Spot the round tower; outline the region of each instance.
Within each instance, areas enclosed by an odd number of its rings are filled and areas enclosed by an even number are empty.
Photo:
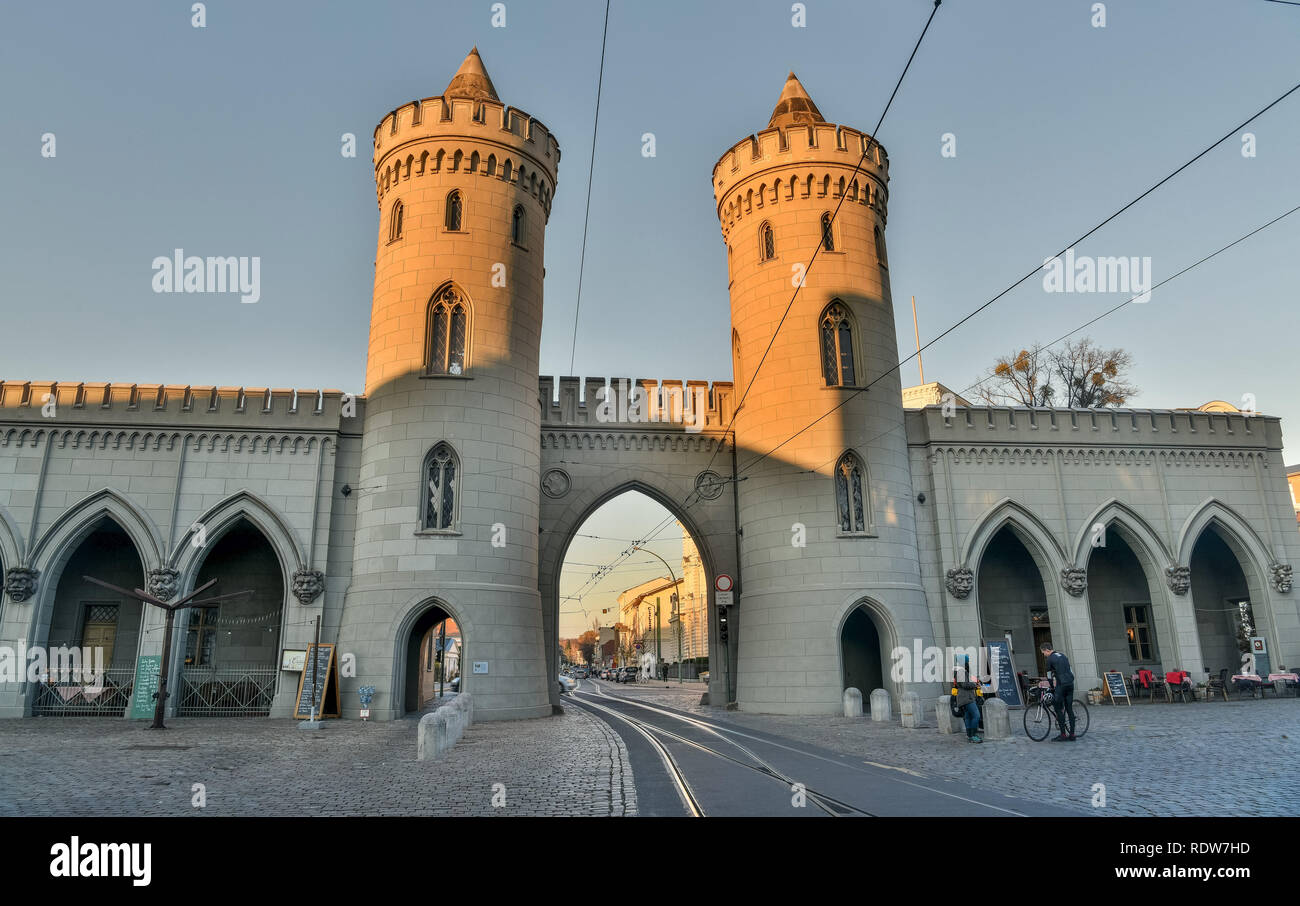
[[[844,688],[904,690],[890,680],[890,653],[897,645],[932,644],[933,636],[921,580],[884,234],[887,208],[888,160],[883,147],[861,131],[828,123],[792,72],[766,129],[732,146],[713,169],[713,185],[729,266],[734,376],[738,396],[749,390],[735,421],[739,468],[745,480],[738,485],[742,580],[739,599],[738,704],[745,709],[783,713],[838,713]]]
[[[462,635],[463,690],[473,694],[479,719],[523,718],[551,714],[537,573],[540,414],[537,389],[543,289],[544,232],[556,183],[560,147],[546,128],[527,114],[502,103],[475,47],[441,95],[404,105],[385,117],[374,132],[374,167],[380,213],[356,510],[354,570],[340,629],[340,652],[356,652],[358,676],[343,691],[372,683],[376,688],[372,714],[392,718],[419,707],[417,667],[422,636],[445,615],[454,620]]]

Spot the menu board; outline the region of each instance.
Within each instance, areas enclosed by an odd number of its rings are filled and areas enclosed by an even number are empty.
[[[298,692],[294,717],[300,719],[311,719],[315,717],[339,717],[339,683],[334,644],[324,643],[319,645],[309,645]],[[315,705],[313,709],[313,693]]]
[[[1118,671],[1104,672],[1107,692],[1112,704],[1117,704],[1118,699],[1124,699],[1131,707],[1132,703],[1122,673]]]
[[[995,682],[997,695],[1008,707],[1023,708],[1018,681],[1014,672],[1014,666],[1008,642],[1004,640],[991,641],[986,644],[990,670],[996,670]]]
[[[137,669],[133,687],[130,715],[131,719],[145,719],[154,717],[156,706],[155,698],[159,688],[162,655],[150,655],[137,657]]]

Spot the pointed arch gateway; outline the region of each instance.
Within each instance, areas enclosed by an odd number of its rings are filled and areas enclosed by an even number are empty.
[[[122,717],[130,701],[136,655],[142,636],[142,602],[86,581],[86,575],[125,588],[141,587],[146,572],[142,558],[129,533],[113,516],[100,511],[70,539],[71,547],[51,572],[41,574],[41,582],[48,584],[47,607],[37,619],[37,629],[31,640],[51,653],[44,681],[28,685],[32,716],[61,716]],[[91,669],[100,680],[86,679],[85,669]]]
[[[1184,599],[1175,599],[1166,583],[1165,570],[1173,560],[1164,542],[1137,511],[1114,497],[1093,511],[1081,524],[1074,540],[1074,568],[1086,571],[1086,591],[1098,668],[1128,673],[1144,668],[1160,674],[1182,668],[1200,675],[1200,656],[1197,646],[1188,644],[1191,617]]]
[[[1178,538],[1178,564],[1190,568],[1187,596],[1193,609],[1197,639],[1203,667],[1209,677],[1219,678],[1226,669],[1230,676],[1240,670],[1248,634],[1259,635],[1268,640],[1269,652],[1281,651],[1268,568],[1274,559],[1265,543],[1244,518],[1223,502],[1214,497],[1204,500],[1185,521]]]
[[[1061,544],[1051,530],[1029,508],[1007,496],[993,505],[969,532],[960,549],[960,564],[972,570],[970,596],[974,598],[978,639],[998,639],[1011,632],[1014,670],[1041,676],[1045,666],[1038,646],[1047,641],[1067,652],[1078,664],[1081,646],[1090,640],[1090,631],[1082,615],[1070,616],[1060,584],[1061,570],[1068,561]]]
[[[736,686],[733,674],[738,646],[738,630],[734,610],[727,644],[719,641],[718,613],[712,581],[722,571],[734,575],[728,550],[717,549],[713,539],[723,533],[711,530],[711,517],[699,507],[685,508],[680,505],[690,492],[690,484],[679,486],[672,482],[677,476],[666,474],[646,474],[643,479],[628,480],[603,469],[601,478],[582,490],[577,490],[543,508],[542,542],[539,546],[539,587],[541,592],[550,676],[558,672],[558,644],[562,603],[560,585],[564,565],[573,542],[590,518],[605,505],[633,491],[665,508],[695,545],[702,588],[690,599],[691,590],[680,590],[678,604],[687,621],[682,633],[694,632],[695,648],[707,654],[707,666],[699,665],[710,672],[709,688],[712,701],[728,701]],[[660,640],[667,661],[671,660],[678,640],[666,629]],[[671,605],[670,597],[663,597],[660,614],[666,621]],[[632,535],[650,528],[645,524],[627,528]],[[644,554],[646,568],[653,573],[656,561]],[[552,705],[561,705],[557,687],[552,689]],[[694,659],[690,648],[682,648],[687,661]],[[670,666],[670,682],[678,677]],[[676,565],[675,557],[663,554],[668,560]],[[681,581],[682,589],[688,589],[689,583]],[[612,623],[615,616],[602,615]]]

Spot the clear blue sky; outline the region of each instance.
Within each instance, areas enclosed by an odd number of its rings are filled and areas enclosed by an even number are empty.
[[[400,103],[439,93],[472,45],[477,44],[502,99],[541,118],[559,138],[564,156],[548,233],[543,372],[568,372],[604,3],[507,1],[507,28],[490,27],[490,2],[207,3],[207,28],[191,28],[189,2],[8,4],[0,15],[0,250],[3,378],[362,388],[377,214],[368,146],[376,122]],[[888,238],[902,352],[912,352],[907,297],[918,296],[922,340],[934,336],[1296,82],[1300,69],[1300,8],[1261,0],[1111,0],[1106,29],[1091,27],[1091,0],[948,1],[941,9],[878,137],[892,157]],[[726,265],[708,181],[713,164],[731,144],[765,125],[788,70],[795,70],[828,120],[871,129],[931,8],[929,0],[808,0],[807,28],[792,28],[789,2],[614,2],[610,21],[576,369],[582,375],[730,379]],[[1131,350],[1140,407],[1188,406],[1253,393],[1262,412],[1283,416],[1291,461],[1300,460],[1295,300],[1300,278],[1300,214],[1089,330],[1095,341]],[[1259,156],[1245,159],[1235,137],[1079,248],[1081,254],[1151,256],[1157,281],[1300,202],[1300,92],[1255,123]],[[925,353],[926,377],[963,389],[998,355],[1056,337],[1122,297],[1046,294],[1036,278]],[[231,295],[157,295],[150,290],[152,259],[179,246],[194,254],[261,256],[262,299],[252,306]],[[339,156],[341,133],[358,136],[357,158]],[[940,156],[940,135],[957,135],[957,158]],[[40,157],[44,132],[57,135],[57,158]],[[642,133],[656,134],[657,157],[640,156]]]

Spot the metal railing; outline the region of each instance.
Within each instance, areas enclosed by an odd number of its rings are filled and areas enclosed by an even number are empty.
[[[182,666],[180,678],[180,695],[176,712],[178,716],[269,716],[279,671],[276,667],[263,664],[254,665]]]
[[[83,683],[48,681],[37,683],[32,708],[32,716],[105,717],[122,718],[129,706],[134,679],[134,667],[108,667],[97,686],[88,686]]]

